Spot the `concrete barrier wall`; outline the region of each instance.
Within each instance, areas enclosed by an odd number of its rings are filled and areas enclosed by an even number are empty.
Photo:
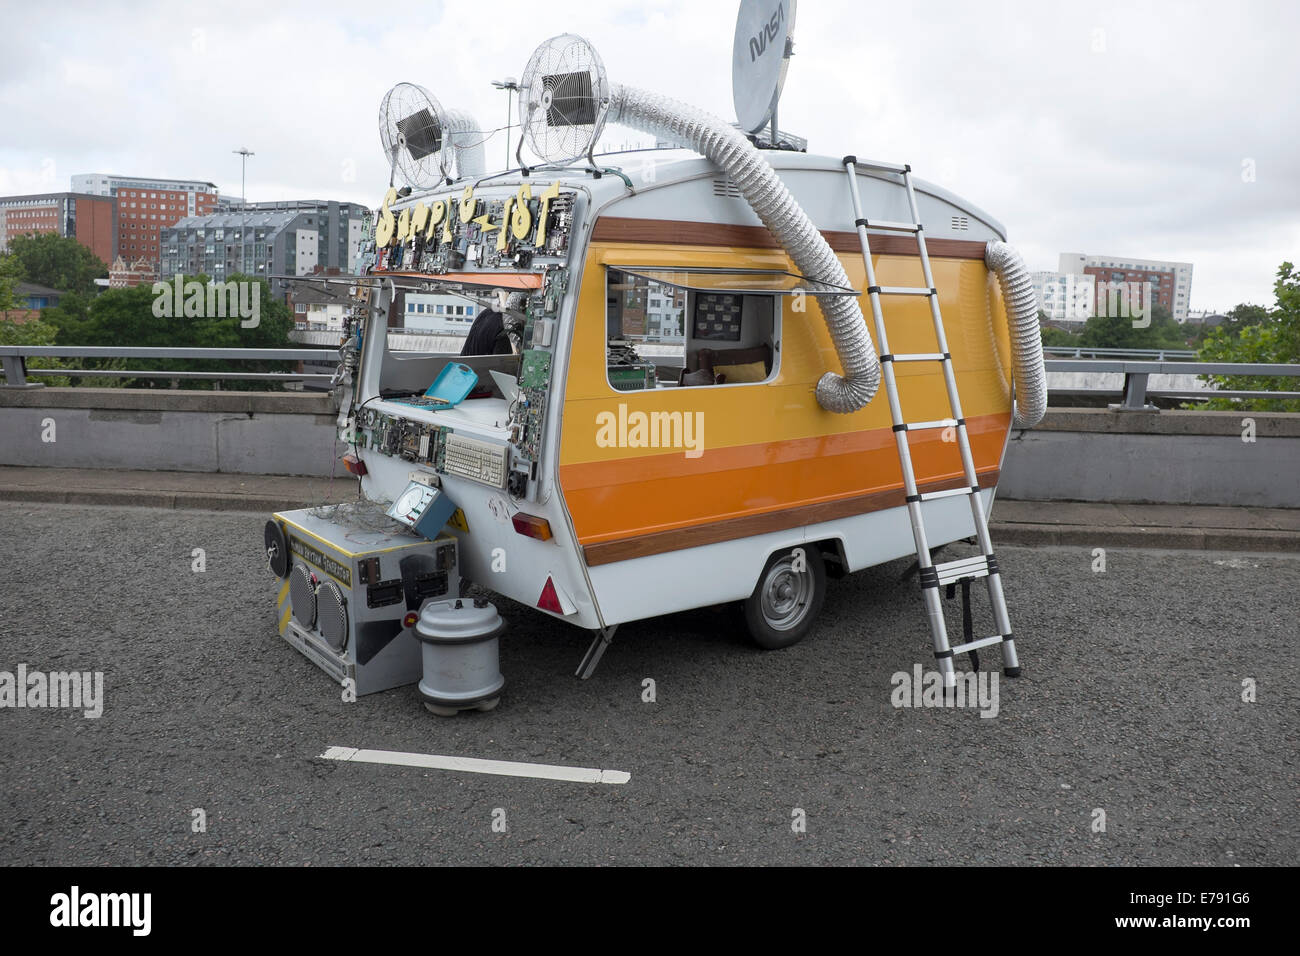
[[[331,395],[317,394],[68,388],[0,389],[0,465],[328,476],[346,448],[335,440],[336,412]],[[55,441],[47,441],[51,421]]]
[[[315,394],[52,388],[21,390],[0,389],[0,464],[10,465],[327,476],[346,449],[334,439],[336,414],[331,395]],[[1217,412],[1115,412],[1103,409],[1053,409],[1036,429],[1012,433],[999,488],[1001,498],[1300,508],[1300,414]],[[56,441],[42,441],[45,420],[54,420]],[[1254,441],[1243,441],[1247,419],[1254,421]]]
[[[1061,500],[1300,508],[1300,414],[1249,412],[1121,412],[1104,409],[1052,409],[1039,427],[1012,434],[999,486],[999,497],[1027,500]]]

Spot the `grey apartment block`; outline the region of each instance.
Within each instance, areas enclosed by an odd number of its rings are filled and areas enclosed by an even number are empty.
[[[336,268],[343,274],[351,271],[361,230],[358,225],[367,213],[365,207],[349,203],[305,201],[297,202],[241,204],[207,216],[186,218],[161,231],[161,279],[166,280],[178,274],[191,275],[203,274],[220,280],[237,273],[268,278],[273,295],[284,297],[288,284],[271,276],[305,275],[317,270]]]
[[[343,273],[352,273],[358,244],[371,211],[361,204],[322,200],[292,200],[250,203],[222,199],[218,204],[218,212],[294,212],[311,214],[318,228],[318,250],[322,268],[336,267]]]

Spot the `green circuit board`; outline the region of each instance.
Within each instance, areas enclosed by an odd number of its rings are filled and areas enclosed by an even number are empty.
[[[548,389],[550,380],[551,354],[546,351],[529,349],[523,353],[519,382],[520,389]]]

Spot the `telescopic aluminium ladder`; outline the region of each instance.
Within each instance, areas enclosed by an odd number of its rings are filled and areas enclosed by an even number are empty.
[[[1011,627],[962,409],[912,180],[910,166],[863,162],[850,155],[842,160],[848,177],[856,227],[866,271],[867,286],[883,378],[900,460],[908,512],[915,542],[921,585],[933,639],[934,651],[945,689],[955,687],[954,654],[969,653],[978,667],[977,649],[1000,643],[1005,674],[1011,678],[1021,675]],[[962,495],[969,499],[980,555],[936,564],[932,559],[921,508],[923,502]],[[954,428],[965,477],[965,487],[922,493],[918,492],[908,435],[913,431]],[[901,362],[937,362],[941,366],[952,418],[935,421],[906,422],[903,416],[893,366]],[[939,587],[962,583],[964,596],[968,597],[970,580],[985,577],[998,634],[950,647]],[[923,296],[928,299],[937,343],[936,353],[891,354],[881,303],[882,296]],[[867,231],[910,234],[916,239],[925,287],[882,287],[877,284]],[[911,222],[869,220],[863,216],[857,178],[857,169],[900,175],[908,198]]]

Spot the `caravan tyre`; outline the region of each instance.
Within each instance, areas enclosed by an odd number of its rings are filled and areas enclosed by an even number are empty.
[[[779,649],[795,645],[810,631],[823,603],[826,587],[826,572],[820,551],[813,545],[779,551],[770,557],[753,592],[743,605],[746,626],[755,643],[763,649]]]

